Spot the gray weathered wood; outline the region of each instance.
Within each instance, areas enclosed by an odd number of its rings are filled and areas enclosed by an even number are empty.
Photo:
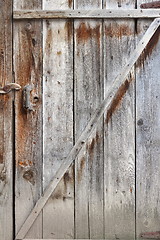
[[[104,212],[105,218],[105,239],[134,239],[135,233],[135,130],[134,121],[135,123],[134,114],[134,86],[135,82],[134,69],[132,69],[127,79],[128,82],[131,82],[130,86],[125,86],[119,93],[115,99],[109,111],[105,113],[104,118],[105,137],[104,138],[104,194],[105,208]],[[135,25],[134,20],[117,20],[108,20],[104,21],[104,69],[105,79],[104,92],[107,92],[111,85],[113,80],[120,71],[123,65],[127,62],[129,57],[135,46]],[[105,1],[105,7],[115,9],[121,7],[120,9],[135,8],[135,0],[127,0],[122,2],[110,0],[111,1]]]
[[[87,125],[83,132],[80,136],[67,157],[62,163],[60,167],[46,189],[43,194],[38,201],[23,225],[20,230],[16,237],[18,239],[23,239],[42,209],[60,181],[71,164],[76,157],[91,135],[96,128],[105,110],[110,109],[114,105],[114,101],[120,93],[124,95],[130,84],[132,79],[126,81],[126,77],[127,77],[131,69],[139,57],[141,53],[145,48],[151,38],[157,29],[160,24],[160,19],[155,19],[150,26],[141,40],[136,48],[132,53],[131,56],[121,71],[112,83],[111,87],[107,90],[106,97],[102,102],[93,115]]]
[[[159,83],[160,75],[159,69],[160,67],[160,27],[150,41],[148,45],[137,63],[136,76],[136,124],[136,154],[137,158],[136,169],[136,187],[137,191],[136,196],[136,226],[137,238],[139,238],[142,233],[160,231],[160,203],[159,199],[160,187],[160,158],[159,160],[160,152],[160,107],[159,109],[160,101],[160,81]],[[151,21],[138,21],[137,28],[138,35],[137,40],[138,41],[144,33]],[[138,8],[141,3],[148,2],[139,0],[138,3]]]
[[[45,189],[48,184],[55,175],[61,164],[69,153],[73,145],[73,25],[72,20],[44,20],[43,25],[43,47],[44,45],[43,54],[43,98],[43,124],[44,122],[43,130],[43,176],[43,188]],[[63,178],[58,185],[53,194],[49,199],[43,210],[43,238],[74,238],[74,173],[72,165],[69,170],[64,174]],[[65,0],[53,1],[43,0],[43,9],[67,9],[72,8],[73,4],[72,1]]]
[[[16,117],[15,122],[16,137],[15,135],[16,155],[16,168],[15,191],[15,219],[16,233],[18,232],[22,224],[41,195],[42,191],[41,181],[42,175],[42,113],[41,83],[42,75],[42,54],[41,47],[42,49],[41,34],[41,21],[32,20],[28,21],[24,20],[23,22],[19,22],[14,25],[14,65],[15,81],[21,85],[23,90],[23,86],[30,84],[33,89],[31,93],[31,102],[34,104],[33,111],[24,111],[22,104],[22,92],[17,95],[15,102],[15,111]],[[38,8],[41,9],[41,0],[36,0],[29,1],[23,0],[14,0],[14,9]],[[42,215],[40,215],[28,233],[26,237],[38,238],[42,238]]]
[[[140,10],[134,9],[101,9],[89,10],[91,9],[85,10],[80,10],[66,10],[62,11],[62,10],[51,11],[49,10],[37,11],[28,10],[24,11],[20,10],[18,11],[14,11],[13,15],[14,19],[30,19],[34,18],[41,19],[51,19],[56,18],[54,19],[63,18],[99,18],[97,19],[104,18],[109,18],[107,19],[114,18],[141,18],[158,18],[160,15],[160,10],[158,9],[138,9]]]
[[[99,106],[103,98],[103,87],[102,64],[102,21],[94,20],[76,20],[74,25],[75,33],[75,53],[74,57],[75,95],[74,107],[75,119],[75,140],[77,140],[85,128],[97,107]],[[100,123],[98,123],[95,131],[86,145],[85,149],[78,157],[75,162],[75,238],[103,238],[103,133],[102,129],[103,125],[103,119],[101,119]],[[85,9],[102,8],[102,0],[96,1],[98,0],[87,1],[75,0],[75,9]]]
[[[12,93],[10,93],[6,96],[0,95],[0,239],[7,240],[13,240],[13,213],[12,209],[13,203],[13,194],[12,196],[13,188],[13,167],[12,169],[13,163],[12,152],[13,148],[12,141],[12,119],[13,115],[12,108]],[[4,87],[3,86],[8,83],[11,83],[13,79],[12,78],[12,24],[11,20],[12,12],[12,0],[1,1],[0,8],[0,23],[1,21],[0,28],[0,86]]]

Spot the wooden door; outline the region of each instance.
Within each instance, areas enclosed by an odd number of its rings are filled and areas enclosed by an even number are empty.
[[[143,12],[139,10],[141,1],[136,2],[132,0],[118,1],[89,0],[85,1],[79,0],[32,0],[28,1],[24,0],[7,1],[0,6],[1,19],[5,24],[1,25],[1,31],[0,44],[1,48],[0,73],[2,86],[9,82],[15,82],[21,86],[21,90],[15,94],[11,93],[0,97],[0,208],[0,239],[6,240],[17,239],[116,239],[159,238],[160,213],[159,198],[160,163],[159,158],[160,129],[159,124],[159,65],[160,54],[158,50],[160,46],[159,39],[159,20],[137,19],[131,10],[136,8],[140,17]],[[77,15],[86,10],[86,16],[92,13],[94,9],[102,14],[104,9],[129,11],[133,17],[124,19],[119,11],[120,18],[99,17],[73,18],[69,17],[76,11]],[[58,19],[43,17],[49,10],[58,10],[61,15],[68,14],[68,19],[62,16]],[[41,17],[35,17],[39,10],[43,10]],[[27,14],[35,16],[26,18]],[[11,19],[13,7],[13,18]],[[28,9],[33,10],[32,14]]]

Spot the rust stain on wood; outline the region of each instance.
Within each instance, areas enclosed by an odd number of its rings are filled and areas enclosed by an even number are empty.
[[[157,231],[153,232],[147,232],[140,234],[141,239],[142,238],[149,239],[160,239],[160,231]]]
[[[56,199],[61,199],[63,196],[62,191],[58,186],[58,189],[54,191],[52,195],[51,196],[53,200]]]
[[[152,37],[151,39],[142,53],[139,58],[136,65],[138,67],[143,67],[144,69],[144,66],[146,59],[150,57],[159,41],[160,35],[160,27],[159,27]]]
[[[95,140],[94,137],[89,145],[89,149],[88,147],[89,153],[90,154],[92,154],[94,149],[95,144]]]
[[[84,156],[80,159],[80,169],[78,169],[78,182],[80,182],[82,178],[84,167],[85,169],[85,164],[86,160]]]
[[[83,22],[82,22],[78,28],[76,29],[77,39],[78,43],[83,42],[85,42],[92,38],[96,39],[97,42],[100,47],[100,25],[95,26],[97,27],[92,28],[90,25]]]
[[[71,166],[69,171],[66,172],[63,177],[64,185],[64,195],[63,193],[64,197],[67,193],[67,188],[69,184],[73,185],[74,181],[74,173],[73,166]],[[64,200],[67,198],[63,197],[63,201]]]
[[[60,183],[57,187],[56,189],[51,196],[53,200],[56,199],[62,199],[64,201],[68,198],[67,195],[67,190],[68,184],[73,184],[74,180],[74,175],[73,168],[71,165],[71,169],[65,173],[63,177],[61,182]]]
[[[133,28],[132,30],[127,24],[120,24],[114,23],[110,23],[109,25],[105,27],[105,32],[106,36],[108,36],[112,38],[112,37],[121,38],[123,36],[129,36],[134,34]]]
[[[72,6],[72,0],[68,0],[68,5],[70,9]]]
[[[100,141],[100,137],[98,132],[96,132],[96,142],[98,143]]]
[[[96,141],[94,137],[88,147],[89,157],[90,160],[93,160],[94,154],[94,150],[96,143]]]
[[[45,50],[48,54],[51,53],[52,49],[52,40],[53,38],[52,29],[49,27],[47,31],[47,35],[46,40]]]
[[[130,79],[125,81],[120,87],[117,92],[111,104],[109,110],[108,108],[107,115],[105,121],[105,122],[107,125],[109,121],[114,113],[119,107],[125,94],[129,88],[130,84],[133,80],[134,79],[131,75],[130,78]]]
[[[25,167],[32,166],[33,164],[33,162],[29,160],[24,160],[26,161],[19,161],[18,164],[19,166],[24,168]]]
[[[67,22],[66,20],[65,27],[64,28],[67,33],[66,37],[67,36],[68,43],[69,42],[73,39],[73,24],[72,20],[68,20]]]
[[[0,152],[0,164],[4,163],[3,162],[3,153],[5,151],[3,150],[2,149],[3,152],[1,154]]]
[[[68,171],[64,174],[63,181],[64,179],[64,185],[67,186],[67,185],[70,181],[74,181],[73,180],[70,175]]]

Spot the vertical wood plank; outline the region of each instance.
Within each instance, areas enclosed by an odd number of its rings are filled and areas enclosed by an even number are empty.
[[[73,145],[73,25],[72,20],[44,20],[43,28],[44,28],[43,48],[44,60],[44,72],[43,85],[44,89],[43,118],[44,125],[43,130],[43,143],[44,141],[43,150],[44,154],[43,159],[44,184],[43,187],[45,188],[56,172],[59,168],[62,162],[68,155]],[[55,238],[70,239],[74,238],[74,170],[72,166],[68,170],[48,201],[43,211],[43,238]],[[43,0],[43,10],[68,9],[73,9],[73,4],[72,0],[65,0],[53,1]]]
[[[42,191],[41,181],[42,175],[42,102],[41,90],[42,68],[42,56],[41,25],[41,21],[27,20],[19,21],[14,23],[14,63],[15,81],[23,87],[30,84],[32,88],[31,95],[31,103],[34,104],[33,111],[26,111],[23,109],[22,98],[22,91],[21,95],[16,97],[15,106],[16,122],[15,126],[16,134],[16,169],[15,192],[15,209],[16,233],[19,230],[26,218],[41,195]],[[14,0],[14,9],[41,9],[41,0],[24,1],[22,0]],[[38,218],[26,236],[29,238],[42,238],[42,214]]]
[[[12,161],[12,119],[13,115],[12,108],[12,93],[8,94],[10,95],[4,96],[0,96],[0,239],[7,240],[13,240],[13,212],[12,208],[13,204],[13,175],[12,166],[13,162]],[[8,83],[11,83],[13,79],[12,78],[12,0],[1,1],[0,8],[0,33],[1,31],[0,38],[0,86],[3,86]]]
[[[160,141],[160,112],[159,108],[160,100],[160,95],[159,91],[160,85],[159,81],[160,75],[159,69],[160,55],[159,49],[160,47],[160,27],[150,41],[148,45],[142,54],[137,64],[136,73],[136,103],[136,157],[137,155],[136,186],[137,191],[136,198],[136,226],[137,238],[141,237],[142,234],[146,232],[151,232],[160,231],[160,203],[159,198],[160,188],[159,184],[160,180],[160,163],[159,159],[160,151],[159,145]],[[144,33],[150,24],[152,20],[141,20],[143,21],[138,21],[137,26],[138,35],[137,40],[138,41]],[[138,0],[138,9],[142,2],[148,2],[144,1]]]
[[[105,164],[104,171],[105,178],[104,179],[105,184],[104,188],[105,200],[105,239],[134,239],[135,233],[135,136],[134,113],[134,82],[133,80],[129,89],[123,89],[120,93],[114,100],[109,110],[105,116],[105,126],[104,149],[104,160]],[[116,77],[125,63],[126,63],[134,48],[134,39],[135,27],[134,20],[122,20],[108,20],[104,21],[104,66],[105,82],[104,91],[106,92],[114,78]],[[122,8],[120,9],[134,8],[135,2],[131,0],[121,1],[111,1],[104,1],[104,7],[107,8],[115,9]],[[134,73],[134,69],[132,69],[130,76],[127,78],[135,78]]]
[[[75,20],[75,32],[74,36],[75,40],[74,68],[75,80],[74,96],[75,136],[75,140],[77,140],[87,124],[95,110],[99,105],[103,98],[103,89],[102,66],[102,21],[98,20]],[[102,132],[103,124],[103,119],[102,119],[96,130],[87,144],[85,149],[75,161],[75,238],[103,238],[103,182],[103,130]],[[83,1],[75,0],[75,9],[89,9],[102,8],[102,1]]]

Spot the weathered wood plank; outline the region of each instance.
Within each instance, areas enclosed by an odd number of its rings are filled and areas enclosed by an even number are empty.
[[[95,20],[77,20],[74,25],[75,29],[75,50],[74,61],[75,87],[74,94],[75,98],[74,102],[75,124],[75,140],[76,142],[80,135],[82,133],[93,114],[96,109],[102,101],[103,97],[102,59],[102,21]],[[102,130],[103,122],[102,118],[91,138],[88,142],[86,146],[85,152],[78,157],[75,162],[75,238],[103,238],[103,132]],[[96,1],[98,0],[87,1],[75,0],[75,9],[85,9],[102,8],[102,0]]]
[[[12,149],[13,151],[12,138],[12,122],[13,118],[12,105],[12,93],[10,93],[6,96],[0,95],[0,239],[7,240],[13,240],[13,212],[12,208],[13,204],[13,167],[12,169],[13,160]],[[0,38],[0,86],[3,86],[8,83],[12,83],[12,39],[12,0],[7,0],[0,3],[0,33],[1,31]]]
[[[43,52],[43,72],[44,76],[43,85],[44,92],[43,97],[43,121],[44,125],[43,130],[43,154],[44,152],[43,161],[43,165],[44,181],[43,188],[45,188],[56,173],[61,164],[69,153],[73,145],[73,24],[71,20],[46,20],[43,24],[44,33],[43,42],[44,49]],[[43,210],[43,238],[74,238],[74,170],[72,165],[69,170],[65,174],[53,194],[49,199]],[[66,0],[53,1],[43,0],[43,9],[68,9],[73,7],[73,2]]]
[[[83,10],[79,9],[81,10],[64,10],[48,11],[50,10],[44,11],[46,10],[40,11],[35,10],[37,11],[28,10],[24,11],[20,10],[18,11],[14,11],[13,15],[14,19],[30,19],[34,18],[37,19],[47,19],[70,18],[81,18],[95,18],[99,19],[106,18],[110,19],[111,18],[138,18],[158,18],[160,15],[160,10],[158,9],[143,9],[145,10],[139,9],[103,9]]]
[[[130,86],[127,85],[120,91],[108,112],[106,112],[105,117],[104,157],[104,179],[105,187],[104,185],[105,207],[105,239],[134,239],[135,235],[135,130],[134,121],[135,123],[134,114],[134,82],[135,78],[133,68],[126,81],[131,82]],[[134,20],[122,20],[108,20],[104,21],[104,63],[105,71],[104,69],[105,79],[104,92],[106,93],[110,87],[115,76],[120,72],[123,65],[127,62],[129,57],[135,46],[135,27]],[[135,8],[135,0],[127,0],[122,2],[109,0],[105,2],[105,7],[115,9],[120,7],[122,9]],[[122,92],[126,92],[125,96]]]
[[[42,45],[41,38],[41,22],[34,20],[19,22],[14,26],[14,70],[16,82],[20,84],[22,88],[26,85],[30,84],[33,89],[31,93],[31,102],[34,104],[33,111],[24,111],[22,104],[22,93],[16,97],[15,104],[16,124],[15,122],[16,136],[16,169],[15,192],[15,217],[16,233],[17,233],[31,210],[41,195],[42,191],[41,181],[42,175],[42,109],[41,87],[42,63],[42,53],[41,49]],[[36,0],[28,1],[24,0],[14,0],[14,9],[41,8],[41,0]],[[42,216],[40,215],[32,227],[26,237],[38,238],[42,238]]]
[[[160,19],[155,19],[147,30],[143,37],[138,44],[136,48],[132,53],[129,59],[118,75],[112,83],[108,90],[105,98],[95,112],[91,118],[83,132],[71,150],[67,157],[62,163],[55,175],[46,188],[43,194],[38,201],[18,233],[15,239],[23,239],[45,205],[47,201],[66,172],[70,166],[77,157],[80,151],[83,147],[89,138],[96,128],[99,121],[103,115],[105,111],[110,109],[112,105],[121,92],[121,96],[125,95],[126,91],[124,90],[130,86],[131,82],[127,81],[126,79],[130,71],[142,52],[145,48],[149,41],[156,31],[160,24]]]
[[[160,150],[159,146],[160,140],[160,112],[159,108],[160,102],[160,93],[159,91],[160,85],[159,81],[160,77],[159,67],[160,59],[160,27],[150,41],[148,45],[142,54],[137,64],[136,87],[136,125],[136,153],[137,157],[136,182],[137,195],[136,202],[136,226],[137,238],[143,234],[147,232],[153,232],[160,231],[160,203],[159,199],[160,187],[159,183],[160,181],[160,162],[159,158],[160,154]],[[137,38],[139,40],[144,33],[146,29],[151,22],[146,20],[144,21],[138,21],[137,26],[137,30],[139,34]],[[138,3],[138,8],[141,3],[148,2],[139,0]],[[154,233],[152,237],[154,238]]]

